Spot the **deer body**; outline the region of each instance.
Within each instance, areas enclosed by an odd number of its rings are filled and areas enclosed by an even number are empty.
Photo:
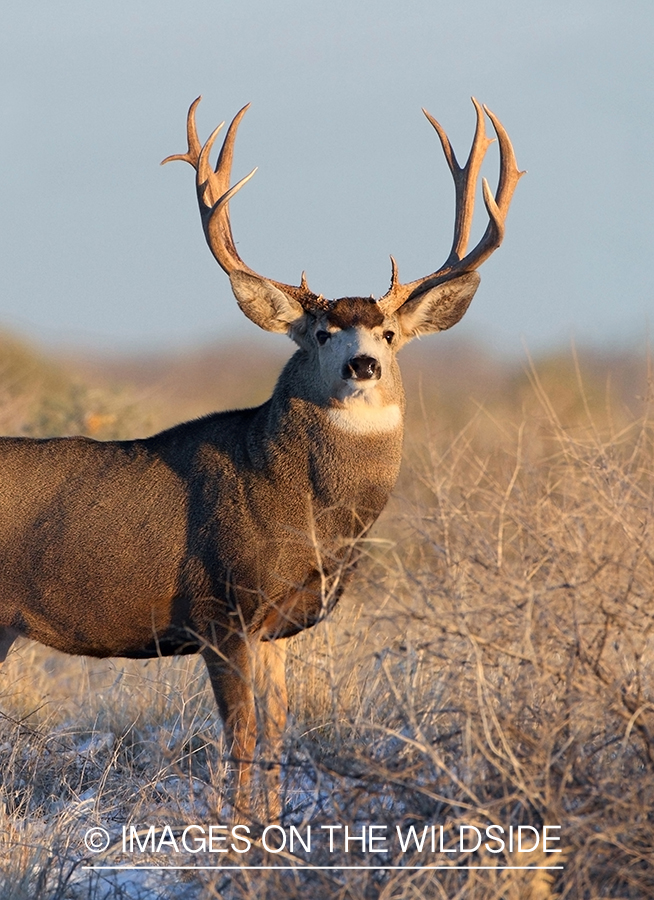
[[[461,168],[440,125],[427,114],[438,133],[455,183],[457,212],[453,248],[444,266],[425,278],[401,285],[394,260],[391,287],[384,297],[325,299],[309,290],[304,274],[298,287],[263,278],[246,265],[236,251],[227,209],[230,199],[251,176],[229,187],[235,134],[247,107],[233,119],[214,170],[207,161],[218,130],[201,147],[195,127],[196,100],[187,117],[188,152],[175,157],[193,165],[202,223],[211,251],[228,275],[240,308],[264,330],[287,333],[300,347],[284,368],[270,400],[257,408],[215,414],[137,441],[99,442],[83,438],[0,438],[0,663],[19,634],[66,652],[99,657],[141,657],[202,652],[236,764],[235,808],[250,811],[250,774],[258,737],[269,759],[268,818],[280,812],[274,783],[286,713],[283,639],[317,623],[336,603],[358,559],[360,541],[382,511],[399,473],[405,399],[395,354],[412,337],[452,327],[464,314],[480,281],[475,269],[499,246],[511,197],[520,175],[506,131],[488,109],[500,143],[501,171],[495,197],[484,180],[484,197],[490,221],[481,242],[466,256],[478,171],[488,146],[481,107],[476,103],[477,129],[468,162]]]
[[[351,434],[331,422],[329,412],[286,389],[291,380],[296,394],[298,359],[292,358],[270,401],[255,409],[221,413],[181,425],[144,440],[98,442],[83,438],[1,439],[2,489],[0,494],[2,607],[0,621],[26,636],[68,653],[96,656],[144,657],[202,650],[202,646],[243,630],[259,639],[286,637],[318,621],[325,597],[352,552],[352,542],[368,528],[383,509],[400,467],[402,424],[387,432]]]

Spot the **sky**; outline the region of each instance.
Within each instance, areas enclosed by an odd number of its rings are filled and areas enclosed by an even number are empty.
[[[293,285],[305,268],[312,289],[327,296],[383,294],[389,285],[391,252],[398,261],[401,281],[435,272],[450,252],[454,214],[453,184],[436,135],[420,111],[424,105],[446,128],[460,161],[466,158],[474,129],[472,94],[496,113],[512,138],[519,166],[529,172],[517,186],[502,247],[481,267],[482,285],[456,332],[506,356],[570,343],[625,347],[642,342],[654,320],[654,293],[648,261],[654,241],[654,5],[651,0],[612,2],[601,0],[460,0],[455,4],[432,0],[274,0],[197,0],[193,5],[165,0],[108,0],[100,5],[83,0],[34,0],[28,4],[5,4],[0,14],[0,252],[3,276],[0,327],[48,345],[101,351],[184,348],[211,340],[248,340],[257,329],[238,310],[226,277],[207,249],[200,225],[191,167],[179,162],[160,168],[161,158],[185,150],[185,115],[191,100],[203,94],[197,120],[202,138],[247,102],[253,103],[239,131],[233,178],[260,168],[230,206],[239,253],[253,269]],[[483,171],[494,187],[498,164],[494,144]],[[480,200],[472,236],[478,239],[487,223]]]

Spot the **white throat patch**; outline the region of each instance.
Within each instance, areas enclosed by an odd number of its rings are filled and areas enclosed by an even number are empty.
[[[330,422],[336,427],[345,432],[359,435],[390,432],[402,426],[402,415],[399,405],[393,404],[382,406],[370,404],[363,397],[351,398],[343,407],[338,408],[332,407],[327,412]]]

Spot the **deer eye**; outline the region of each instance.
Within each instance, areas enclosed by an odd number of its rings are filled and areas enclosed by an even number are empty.
[[[322,347],[326,342],[331,336],[329,332],[321,330],[316,333],[316,338],[318,342]]]
[[[390,331],[386,331],[382,334],[384,339],[389,345],[391,344],[393,340],[395,335],[394,332]]]

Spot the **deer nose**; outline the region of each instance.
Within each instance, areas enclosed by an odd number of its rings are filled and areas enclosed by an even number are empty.
[[[343,369],[343,376],[344,380],[354,379],[361,380],[379,379],[381,376],[381,366],[378,360],[372,357],[365,355],[360,355],[351,358],[345,365]]]

